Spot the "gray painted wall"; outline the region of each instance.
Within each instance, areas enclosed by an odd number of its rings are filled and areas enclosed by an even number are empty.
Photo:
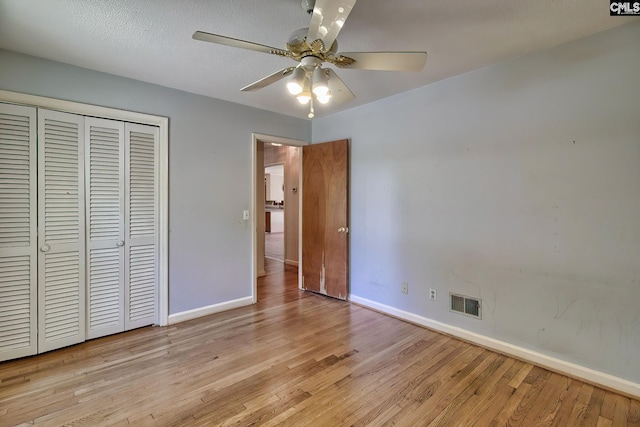
[[[171,314],[249,296],[252,292],[251,261],[251,223],[242,220],[242,211],[251,207],[252,132],[304,140],[310,140],[310,125],[307,121],[158,86],[7,51],[0,49],[0,89],[169,117],[169,310]]]
[[[313,142],[351,138],[351,234],[350,269],[352,294],[640,383],[640,85],[640,23],[633,24],[463,75],[312,122]],[[447,311],[449,291],[483,298],[483,320],[477,320]],[[438,289],[438,301],[428,299],[428,288]],[[409,296],[400,292],[402,281],[409,282]]]

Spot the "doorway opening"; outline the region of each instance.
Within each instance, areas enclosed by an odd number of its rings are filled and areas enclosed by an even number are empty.
[[[269,283],[273,283],[273,276],[287,271],[290,277],[292,271],[298,270],[301,250],[300,238],[301,194],[301,148],[306,142],[271,136],[253,134],[254,171],[253,219],[254,231],[253,235],[254,279],[253,300],[258,301],[257,284],[266,276],[270,276]]]

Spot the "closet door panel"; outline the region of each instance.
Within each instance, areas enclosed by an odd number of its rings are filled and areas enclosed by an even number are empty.
[[[85,133],[86,148],[85,152],[86,184],[87,252],[87,338],[89,339],[124,331],[124,184],[124,123],[105,119],[85,118]]]
[[[0,361],[31,355],[37,353],[37,220],[36,141],[36,108],[0,104]]]
[[[84,117],[75,115],[40,109],[38,113],[38,244],[40,251],[38,259],[38,351],[43,352],[85,341],[85,235],[84,210]]]
[[[125,329],[131,329],[156,323],[158,279],[158,186],[157,182],[158,148],[159,135],[157,127],[132,124],[126,123],[125,128],[125,148],[126,186],[127,190],[125,224],[126,232],[125,247],[127,248],[125,265],[126,269],[125,292],[126,296],[125,307]]]

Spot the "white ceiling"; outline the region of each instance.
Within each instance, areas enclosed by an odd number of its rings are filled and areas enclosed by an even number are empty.
[[[306,117],[307,110],[285,92],[286,79],[256,92],[240,92],[240,88],[295,62],[276,56],[192,40],[191,36],[196,29],[282,48],[293,30],[308,26],[309,17],[300,6],[300,0],[0,0],[0,47],[32,55],[298,117]],[[348,109],[494,63],[576,39],[636,20],[636,17],[609,17],[608,2],[602,0],[360,0],[355,6],[338,38],[339,51],[415,50],[428,52],[427,67],[420,73],[349,70],[335,70],[355,95],[355,100],[342,105],[316,106],[317,117]]]

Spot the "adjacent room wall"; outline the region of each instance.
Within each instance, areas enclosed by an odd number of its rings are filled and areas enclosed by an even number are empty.
[[[352,296],[459,328],[640,384],[640,88],[640,23],[636,23],[433,84],[426,87],[314,121],[311,126],[313,142],[351,138],[350,225],[351,235],[350,268]],[[482,298],[482,321],[448,311],[449,291]],[[429,301],[428,288],[437,289],[437,301]],[[409,295],[401,294],[401,282],[409,283]]]
[[[285,191],[284,199],[285,203],[285,231],[284,235],[285,241],[284,255],[286,264],[297,266],[299,261],[299,194],[298,189],[300,182],[299,166],[300,160],[299,153],[301,152],[299,147],[285,145],[278,147],[265,147],[264,156],[265,165],[274,164],[283,164],[285,179],[284,185]]]
[[[251,209],[252,151],[252,132],[304,140],[310,140],[310,126],[308,121],[251,108],[227,102],[7,51],[0,49],[0,89],[169,117],[169,313],[173,314],[252,296],[252,277],[251,222],[242,220],[242,211]]]

